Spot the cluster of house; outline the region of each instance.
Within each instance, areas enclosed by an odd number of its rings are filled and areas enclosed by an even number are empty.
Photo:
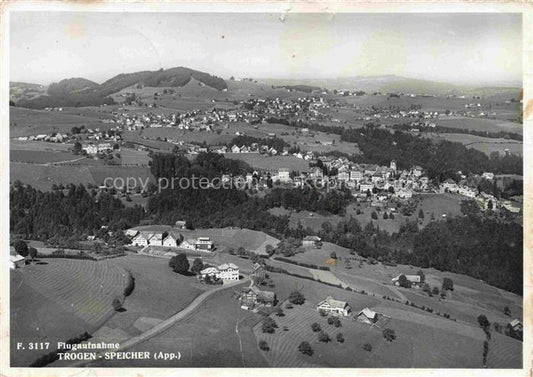
[[[21,136],[17,138],[17,140],[22,141],[39,141],[48,142],[59,143],[63,143],[69,140],[69,136],[66,134],[61,133],[57,133],[53,132],[55,133],[45,134],[41,134],[34,136]]]
[[[116,128],[106,131],[96,128],[94,129],[82,127],[79,129],[79,133],[75,134],[59,133],[55,132],[47,134],[41,134],[34,136],[21,136],[16,139],[20,141],[35,141],[59,143],[66,143],[81,140],[88,140],[96,142],[105,141],[112,142],[117,142],[121,140],[120,128]],[[96,154],[97,152],[94,153],[86,152],[90,154]]]
[[[323,300],[319,302],[316,307],[316,310],[330,315],[342,317],[347,317],[351,315],[351,309],[348,303],[344,301],[334,299],[330,295]],[[355,314],[352,319],[359,322],[374,325],[381,319],[385,317],[383,314],[375,312],[368,308],[365,308]]]
[[[490,210],[496,211],[503,208],[513,213],[519,213],[521,210],[521,205],[511,200],[499,199],[492,195],[476,189],[467,184],[466,176],[460,174],[462,179],[458,184],[453,179],[448,179],[439,185],[439,192],[442,193],[448,192],[460,195],[475,200],[483,211]],[[494,173],[490,172],[484,172],[481,176],[481,178],[491,181],[495,178]],[[475,179],[478,176],[474,176]]]
[[[318,157],[329,170],[336,169],[338,175],[326,176],[320,167],[313,167],[309,173],[302,173],[298,176],[291,178],[290,173],[287,169],[279,169],[278,174],[271,177],[273,181],[292,183],[297,187],[304,187],[307,180],[335,182],[343,183],[345,187],[350,188],[354,196],[363,198],[372,197],[376,207],[380,206],[382,202],[391,197],[402,199],[410,199],[414,192],[428,192],[430,189],[428,177],[423,175],[423,169],[417,165],[408,170],[398,170],[395,161],[391,162],[389,167],[372,164],[353,164],[345,158]]]
[[[217,267],[210,266],[200,271],[198,278],[203,281],[214,281],[219,280],[231,282],[232,281],[239,281],[239,267],[232,263],[225,263]]]
[[[259,289],[253,282],[266,277],[266,273],[262,264],[255,262],[252,266],[252,273],[253,281],[251,286],[242,289],[238,294],[238,298],[242,309],[256,311],[260,307],[274,307],[277,303],[277,298],[275,292],[268,291]]]
[[[187,250],[193,250],[210,252],[214,250],[214,245],[209,237],[199,237],[196,239],[185,239],[181,233],[171,231],[169,232],[143,231],[139,231],[135,229],[129,229],[124,233],[131,238],[131,245],[140,247],[153,246],[158,246],[175,248],[179,248]]]

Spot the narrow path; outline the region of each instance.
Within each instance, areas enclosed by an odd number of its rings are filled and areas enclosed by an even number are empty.
[[[215,293],[244,283],[250,280],[249,276],[245,276],[244,279],[227,284],[205,292],[198,296],[184,309],[146,331],[139,335],[131,338],[121,344],[120,348],[117,350],[113,350],[114,352],[119,351],[123,351],[132,347],[137,344],[147,340],[167,329],[178,322],[184,319],[194,312],[206,299]],[[68,366],[71,367],[78,367],[87,365],[95,361],[90,361],[80,360]],[[103,352],[97,352],[97,359],[103,358]]]

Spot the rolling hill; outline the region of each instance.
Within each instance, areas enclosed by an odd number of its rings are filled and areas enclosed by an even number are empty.
[[[193,79],[219,91],[227,89],[226,82],[221,78],[209,74],[184,67],[176,67],[167,70],[161,69],[157,71],[144,71],[118,75],[101,84],[97,84],[89,80],[81,78],[71,78],[50,85],[47,94],[32,98],[23,98],[16,102],[16,106],[29,108],[40,109],[47,107],[67,107],[96,106],[104,104],[113,104],[114,100],[109,96],[133,85],[141,85],[151,87],[182,87]]]
[[[363,90],[369,92],[395,93],[398,92],[418,94],[444,95],[451,94],[476,95],[488,96],[492,94],[507,93],[517,96],[520,95],[521,88],[515,87],[477,87],[463,86],[434,81],[410,78],[393,75],[385,75],[381,76],[369,76],[365,77],[361,76],[344,78],[322,79],[262,79],[258,81],[271,85],[284,86],[311,86],[329,89]]]

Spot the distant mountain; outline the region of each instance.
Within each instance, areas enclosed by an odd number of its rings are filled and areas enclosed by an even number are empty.
[[[10,82],[10,101],[17,102],[22,99],[29,99],[43,95],[46,93],[46,87],[40,84],[20,82]]]
[[[109,96],[130,86],[139,84],[150,87],[181,87],[185,85],[193,78],[207,86],[219,90],[227,89],[227,84],[223,79],[209,74],[184,67],[178,67],[165,70],[161,69],[157,71],[144,71],[118,75],[100,84],[81,78],[71,78],[50,85],[46,95],[28,99],[22,99],[16,102],[16,106],[39,109],[47,107],[64,107],[95,106],[103,104],[113,104],[114,100]]]
[[[444,95],[450,94],[479,95],[489,95],[492,93],[500,93],[504,92],[515,93],[519,93],[522,88],[496,87],[489,88],[487,87],[480,88],[472,86],[464,86],[434,81],[409,78],[393,75],[385,75],[381,76],[353,77],[346,78],[324,79],[263,79],[258,81],[271,85],[284,86],[295,86],[299,85],[316,86],[332,90],[360,90],[368,92],[397,93],[397,92],[415,94]]]
[[[51,96],[65,96],[93,89],[99,86],[98,84],[92,81],[82,78],[71,78],[69,79],[64,79],[57,83],[53,83],[48,87],[47,94]]]

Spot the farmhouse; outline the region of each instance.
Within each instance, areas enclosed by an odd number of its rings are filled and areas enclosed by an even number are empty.
[[[257,306],[262,306],[271,307],[276,304],[276,293],[268,291],[263,291],[259,290],[256,286],[252,286],[243,289],[240,294],[239,299],[241,303],[241,308],[246,309],[252,309]]]
[[[179,229],[185,229],[186,227],[186,221],[180,220],[179,220],[175,222],[175,227]]]
[[[142,233],[138,233],[132,240],[132,245],[137,246],[146,246],[148,245],[148,241],[151,235],[146,235]]]
[[[239,267],[232,263],[224,263],[218,267],[219,272],[218,277],[219,278],[223,280],[227,280],[234,281],[239,280]]]
[[[421,276],[419,275],[404,275],[409,282],[414,285],[418,285],[421,284]],[[399,282],[400,276],[403,274],[401,274],[392,279],[392,281],[393,285],[398,286],[399,286]]]
[[[196,249],[195,244],[197,242],[191,239],[186,239],[188,240],[184,240],[177,246],[183,249],[191,250],[195,250]]]
[[[212,278],[218,278],[219,271],[218,270],[216,267],[208,267],[200,271],[199,277],[203,280],[208,276]]]
[[[163,244],[163,237],[162,233],[154,233],[156,234],[152,234],[150,238],[148,240],[149,245],[154,246],[162,246]]]
[[[315,247],[320,245],[321,239],[320,237],[316,236],[306,236],[302,241],[302,245],[305,247]]]
[[[330,314],[344,316],[348,316],[350,312],[350,306],[346,302],[333,299],[330,295],[326,299],[318,303],[317,308],[318,311],[323,311]]]
[[[266,276],[266,272],[262,265],[258,263],[253,263],[252,268],[252,274],[257,278],[264,279]]]
[[[371,324],[375,323],[378,319],[378,317],[377,313],[373,311],[368,308],[365,308],[355,315],[354,320],[355,320],[362,323]]]
[[[284,168],[280,168],[278,172],[278,179],[283,182],[289,182],[290,180],[290,173],[289,169]]]
[[[180,234],[169,233],[167,236],[163,241],[163,246],[170,247],[176,247],[180,244],[183,239],[183,236]]]
[[[26,258],[16,253],[12,253],[11,255],[10,253],[9,266],[10,264],[10,269],[15,269],[24,266]]]
[[[139,232],[138,230],[134,229],[128,229],[125,231],[125,235],[129,237],[135,237]]]
[[[207,251],[211,251],[213,248],[213,244],[210,239],[209,237],[198,237],[194,245],[195,245],[195,250]]]

